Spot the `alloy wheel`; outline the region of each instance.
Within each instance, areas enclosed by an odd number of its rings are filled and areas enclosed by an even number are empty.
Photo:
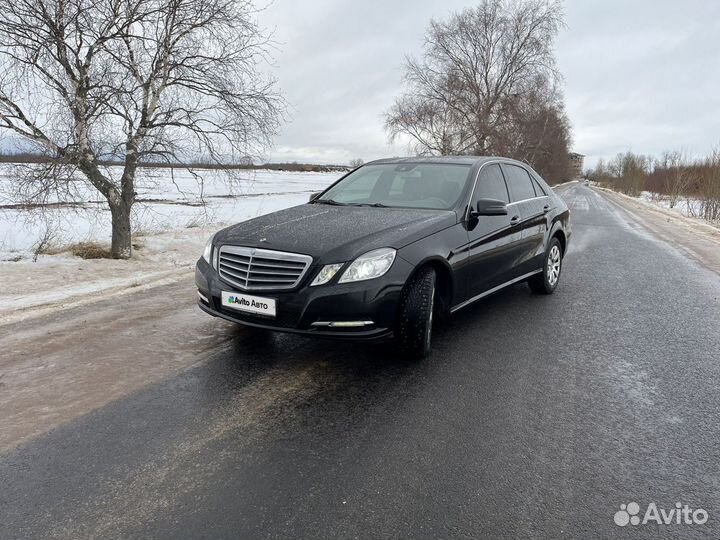
[[[548,284],[554,288],[558,281],[561,269],[561,252],[558,245],[553,245],[548,256],[547,267],[547,276]]]

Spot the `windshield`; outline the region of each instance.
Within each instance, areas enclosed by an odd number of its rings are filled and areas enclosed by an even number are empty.
[[[313,202],[331,204],[364,205],[435,209],[450,209],[454,207],[464,191],[468,181],[470,165],[460,164],[401,163],[403,164],[381,164],[364,166],[350,174]]]

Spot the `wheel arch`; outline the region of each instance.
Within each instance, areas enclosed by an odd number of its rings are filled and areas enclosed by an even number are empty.
[[[440,313],[449,313],[452,303],[455,287],[455,282],[452,270],[447,260],[439,256],[435,256],[426,258],[416,265],[406,281],[406,287],[421,269],[428,267],[433,268],[436,273],[436,289],[438,296],[437,298],[440,302]]]
[[[563,258],[566,254],[567,242],[567,238],[564,232],[560,226],[557,226],[554,230],[549,237],[551,241],[553,238],[557,238],[561,245],[562,253]]]

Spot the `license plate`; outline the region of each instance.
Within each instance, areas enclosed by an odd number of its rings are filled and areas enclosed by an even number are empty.
[[[239,311],[272,317],[276,317],[276,300],[274,299],[232,292],[228,292],[222,291],[222,303],[224,307]]]

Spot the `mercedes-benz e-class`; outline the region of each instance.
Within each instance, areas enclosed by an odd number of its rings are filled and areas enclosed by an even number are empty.
[[[421,358],[429,353],[434,318],[456,311],[505,287],[525,280],[535,293],[550,294],[557,288],[571,233],[568,207],[533,169],[525,164],[505,158],[461,156],[377,160],[357,168],[304,204],[240,223],[219,231],[210,239],[195,269],[200,307],[209,314],[254,327],[319,336],[361,340],[395,339],[405,354]]]

